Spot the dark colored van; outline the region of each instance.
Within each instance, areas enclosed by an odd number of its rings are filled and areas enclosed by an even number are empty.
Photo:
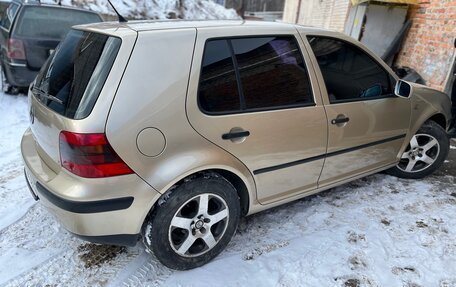
[[[94,12],[71,7],[66,7],[58,5],[48,5],[33,1],[13,0],[6,10],[0,24],[0,43],[1,47],[0,60],[2,72],[2,83],[3,91],[10,94],[16,94],[28,87],[35,77],[46,60],[73,25],[101,22],[102,20],[101,16]]]

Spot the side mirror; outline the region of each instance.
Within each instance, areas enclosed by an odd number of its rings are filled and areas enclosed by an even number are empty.
[[[412,88],[410,84],[402,80],[399,80],[396,84],[394,92],[396,96],[404,98],[408,98],[411,96]]]

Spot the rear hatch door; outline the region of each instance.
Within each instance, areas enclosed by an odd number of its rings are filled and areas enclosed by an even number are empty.
[[[41,157],[56,174],[60,169],[59,144],[59,136],[61,131],[84,132],[98,133],[103,132],[109,107],[113,97],[111,86],[118,81],[109,75],[114,63],[124,65],[116,60],[122,42],[120,38],[110,36],[102,34],[76,30],[71,30],[49,59],[45,63],[32,86],[30,93],[30,105],[31,129],[35,139],[37,150]],[[97,101],[102,101],[102,106],[95,113],[91,114]],[[106,81],[108,88],[101,93]]]

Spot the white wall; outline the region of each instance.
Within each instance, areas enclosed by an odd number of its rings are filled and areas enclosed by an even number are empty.
[[[300,0],[286,0],[284,10],[284,21],[287,22],[324,28],[342,32],[343,31],[350,4],[349,0],[301,0],[300,10],[298,14],[298,8]]]

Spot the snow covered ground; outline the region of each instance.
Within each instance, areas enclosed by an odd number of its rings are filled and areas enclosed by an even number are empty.
[[[164,267],[151,255],[143,251],[142,246],[123,248],[90,244],[69,235],[42,206],[34,202],[27,189],[23,174],[19,148],[20,138],[28,123],[27,98],[23,96],[11,96],[0,94],[0,286],[232,286],[400,286],[415,287],[436,286],[447,287],[456,286],[456,198],[455,177],[456,143],[452,143],[451,157],[437,174],[424,180],[403,180],[382,174],[374,175],[308,198],[243,219],[235,236],[225,252],[206,266],[186,272],[175,272]]]

